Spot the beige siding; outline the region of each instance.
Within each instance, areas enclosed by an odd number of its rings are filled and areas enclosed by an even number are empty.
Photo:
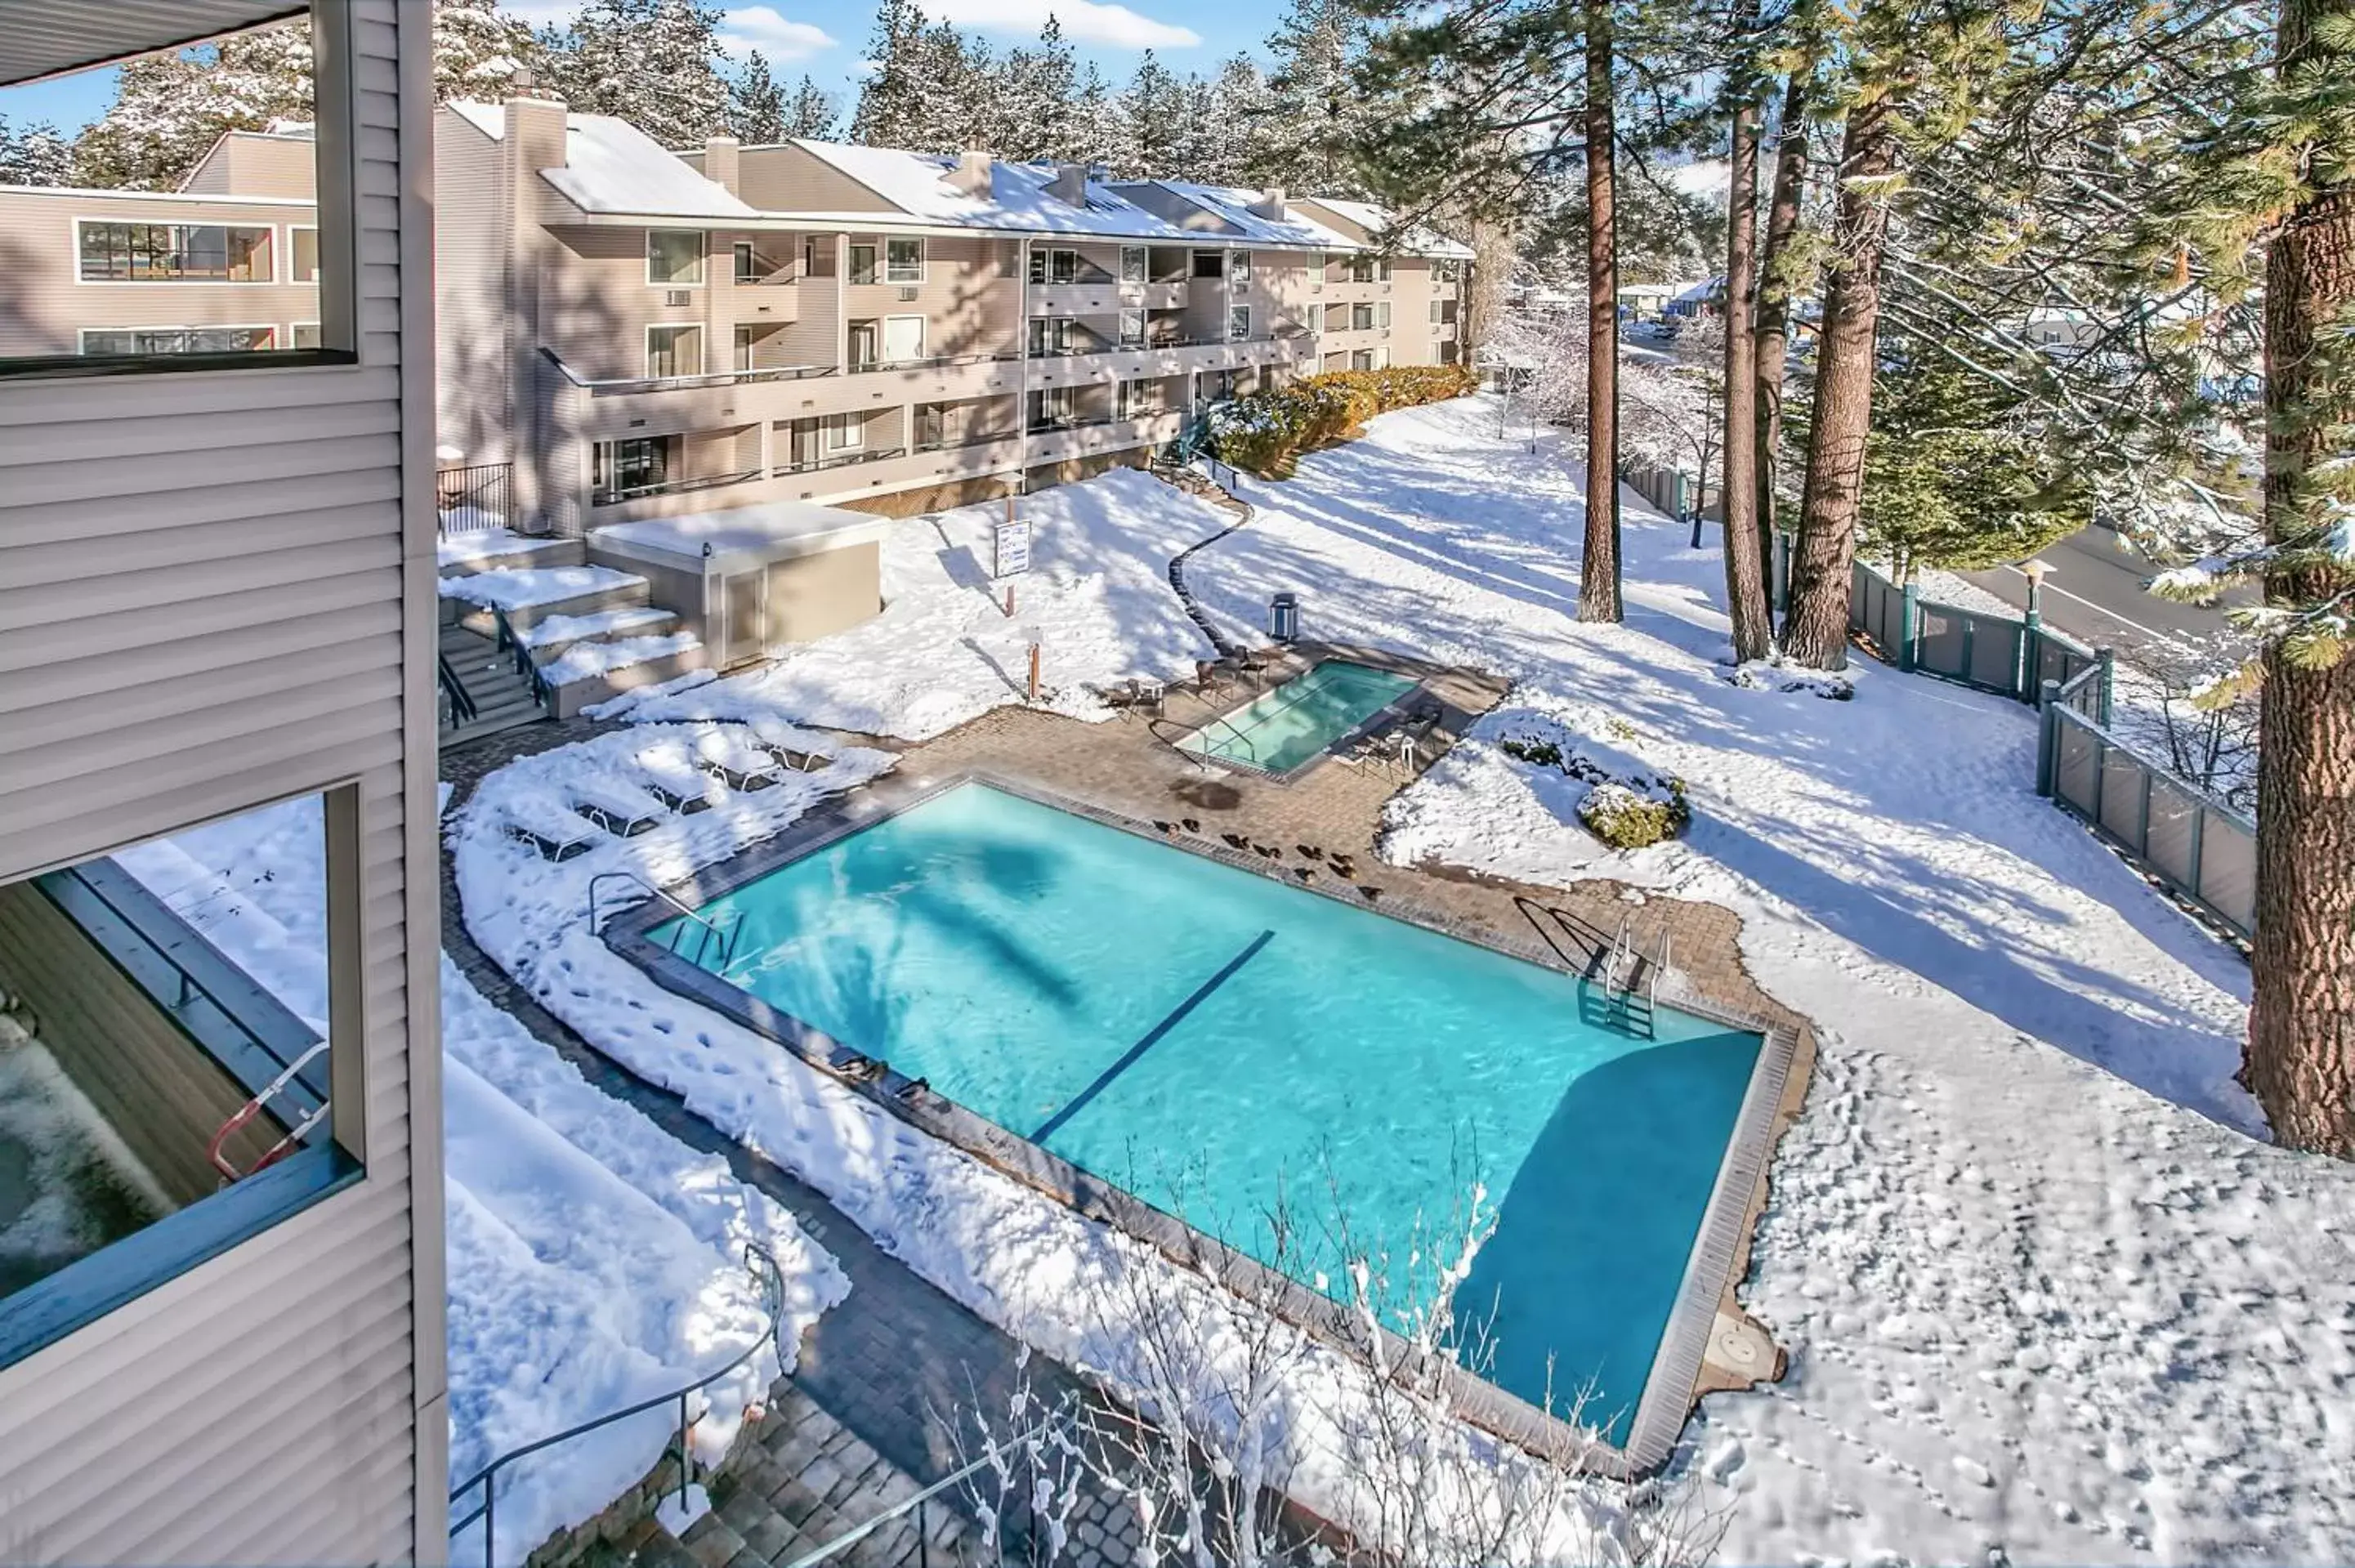
[[[435,112],[435,266],[437,386],[437,443],[456,447],[467,464],[499,462],[508,456],[513,377],[506,312],[512,244],[510,194],[502,165],[502,145],[464,117],[444,108]]]
[[[310,138],[232,131],[224,134],[182,183],[181,189],[186,193],[293,198],[307,201],[315,199],[315,144]]]
[[[1014,273],[1015,242],[956,235],[923,236],[924,260],[922,282],[912,285],[843,283],[844,311],[849,320],[877,320],[896,315],[925,316],[924,356],[930,357],[1013,353],[1021,290]],[[883,277],[883,236],[850,232],[853,244],[873,243],[878,249],[878,278]],[[912,290],[913,300],[900,297]]]
[[[872,189],[843,175],[800,147],[784,144],[744,147],[740,153],[738,194],[746,203],[764,211],[839,212],[890,210],[888,203]],[[689,161],[700,164],[699,156]]]
[[[292,325],[319,320],[316,285],[291,283],[292,244],[289,229],[314,222],[311,203],[0,187],[0,357],[76,353],[81,328],[233,325],[273,327],[275,347],[290,347]],[[272,229],[272,281],[267,283],[84,282],[78,277],[78,225],[88,220],[157,223],[217,223]]]
[[[366,162],[356,173],[360,366],[0,384],[0,879],[11,879],[287,795],[357,783],[359,960],[336,994],[364,1071],[337,1083],[339,1126],[364,1147],[366,1179],[0,1371],[0,1562],[362,1563],[440,1553],[445,1459],[432,786],[429,47],[422,11],[394,0],[351,0],[357,119]],[[290,519],[317,520],[317,540],[297,544]]]

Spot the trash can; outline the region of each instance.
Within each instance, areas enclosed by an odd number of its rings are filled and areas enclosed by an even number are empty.
[[[1290,592],[1277,592],[1271,601],[1268,622],[1268,633],[1273,641],[1288,645],[1295,642],[1298,635],[1298,614],[1296,595]]]

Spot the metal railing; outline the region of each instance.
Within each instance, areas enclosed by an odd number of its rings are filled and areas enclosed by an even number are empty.
[[[2254,940],[2256,924],[2256,826],[2252,819],[2122,741],[2107,730],[2106,667],[2083,669],[2068,681],[2046,680],[2041,706],[2037,790],[2086,823],[2153,880],[2223,924],[2243,942]]]
[[[629,486],[611,485],[593,490],[591,498],[591,506],[610,505],[655,496],[691,493],[755,480],[763,476],[762,469],[753,469],[718,475],[669,478],[647,484]]]
[[[506,608],[494,604],[485,606],[493,619],[496,646],[508,655],[517,672],[527,684],[535,703],[547,707],[549,695],[548,680],[532,655],[531,649],[514,626]]]
[[[442,702],[447,713],[446,728],[474,720],[478,715],[478,708],[446,656],[437,656],[437,680]]]
[[[746,1264],[760,1281],[770,1321],[747,1349],[725,1365],[691,1382],[501,1454],[449,1492],[448,1505],[454,1509],[464,1496],[479,1485],[484,1490],[480,1506],[448,1528],[452,1540],[479,1520],[483,1527],[483,1562],[485,1568],[496,1568],[496,1479],[501,1470],[521,1459],[588,1433],[672,1403],[677,1406],[678,1499],[683,1506],[695,1472],[691,1430],[698,1416],[690,1412],[691,1397],[745,1366],[764,1348],[774,1348],[783,1365],[782,1346],[777,1343],[783,1298],[783,1275],[773,1255],[755,1243],[745,1243]]]
[[[773,469],[773,477],[783,477],[883,461],[907,455],[908,449],[896,445],[888,447],[866,448],[829,454],[816,459],[786,462]]]
[[[833,364],[788,366],[663,377],[634,377],[602,379],[582,377],[552,350],[543,346],[541,352],[572,386],[590,391],[594,396],[664,390],[717,388],[773,380],[789,380],[832,376],[837,372]]]
[[[601,884],[616,880],[630,881],[672,907],[698,929],[694,956],[680,952],[677,936],[672,939],[669,951],[698,967],[708,967],[703,962],[716,941],[722,970],[732,961],[734,946],[742,925],[741,916],[725,929],[664,890],[629,870],[611,870],[592,876],[587,892],[588,923],[592,933],[598,929],[598,899]]]
[[[438,532],[444,537],[458,536],[514,525],[512,464],[501,463],[447,468],[435,471],[435,484]]]
[[[932,1500],[987,1469],[1010,1470],[1007,1455],[1019,1455],[1035,1441],[1071,1423],[1072,1413],[1068,1402],[1032,1427],[1000,1443],[985,1438],[981,1456],[872,1518],[832,1538],[808,1552],[782,1564],[780,1568],[815,1568],[841,1555],[887,1525],[913,1514],[917,1524],[917,1568],[930,1568],[930,1532],[928,1510]]]
[[[918,369],[1016,361],[1022,356],[1009,353],[976,353],[961,355],[948,355],[894,359],[874,359],[853,362],[847,366],[848,373],[854,375],[890,370]]]

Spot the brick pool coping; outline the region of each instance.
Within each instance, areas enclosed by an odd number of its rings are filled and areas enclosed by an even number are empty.
[[[1703,1385],[1711,1335],[1744,1265],[1767,1161],[1779,1129],[1802,1037],[1791,1025],[1721,1006],[1690,989],[1672,971],[1661,976],[1657,1000],[1679,1010],[1762,1037],[1762,1044],[1625,1445],[1594,1448],[1596,1439],[1450,1361],[1440,1368],[1457,1412],[1476,1426],[1544,1456],[1585,1453],[1592,1467],[1614,1475],[1646,1475],[1667,1463]],[[602,932],[608,946],[668,989],[742,1024],[911,1125],[1090,1218],[1106,1223],[1217,1280],[1245,1281],[1252,1299],[1274,1303],[1279,1315],[1331,1343],[1352,1346],[1362,1327],[1348,1308],[1179,1221],[685,960],[651,940],[648,932],[677,918],[670,906],[653,899],[613,916]],[[978,783],[1306,891],[1568,975],[1584,975],[1549,944],[1526,943],[1391,894],[1378,910],[1318,883],[1302,885],[1268,863],[1199,835],[1157,832],[1152,824],[987,768],[969,766],[924,781],[890,773],[850,795],[823,804],[779,834],[665,890],[690,910],[957,787]],[[1393,1354],[1411,1356],[1405,1342],[1389,1337]]]

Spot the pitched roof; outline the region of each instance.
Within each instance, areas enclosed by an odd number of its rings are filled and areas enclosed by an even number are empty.
[[[1305,198],[1372,234],[1381,234],[1393,221],[1388,210],[1373,203],[1337,197],[1315,197]],[[1397,249],[1409,253],[1448,258],[1469,259],[1475,254],[1469,248],[1423,225],[1410,225],[1400,235]]]
[[[757,210],[705,176],[632,123],[614,116],[567,113],[565,165],[539,171],[551,186],[585,213],[707,219],[757,217]],[[504,140],[506,111],[498,104],[453,100],[444,106],[493,140]]]
[[[1049,193],[1056,172],[1046,166],[992,160],[989,195],[965,192],[950,182],[959,160],[944,155],[799,139],[794,144],[876,194],[901,212],[922,221],[982,229],[1149,239],[1181,239],[1182,233],[1099,181],[1087,182],[1085,207],[1073,206]]]
[[[1264,193],[1245,188],[1212,186],[1169,179],[1134,183],[1155,185],[1207,211],[1246,238],[1298,246],[1306,249],[1345,250],[1357,248],[1356,240],[1296,211],[1288,211],[1283,219],[1271,219],[1252,210],[1252,204],[1262,201]]]

